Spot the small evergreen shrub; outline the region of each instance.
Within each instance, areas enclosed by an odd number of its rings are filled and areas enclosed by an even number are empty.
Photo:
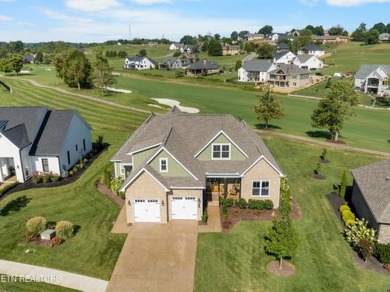
[[[57,174],[52,174],[50,178],[50,181],[53,182],[57,182],[62,178]]]
[[[241,209],[246,209],[248,206],[248,204],[246,200],[242,198],[237,202],[237,206]]]
[[[344,198],[345,196],[347,185],[347,175],[346,171],[344,171],[341,179],[340,189],[340,193],[339,195]]]
[[[203,223],[207,223],[208,219],[208,213],[207,209],[206,209],[203,214],[201,218],[201,219]]]
[[[61,244],[63,241],[62,239],[56,236],[57,237],[54,237],[50,240],[52,248],[53,247],[54,247]]]
[[[272,210],[274,207],[273,201],[268,199],[266,200],[264,200],[264,208],[268,210]]]
[[[386,264],[390,264],[390,243],[388,244],[382,244],[378,243],[376,246],[376,253],[378,258],[381,263]]]
[[[9,184],[5,186],[0,189],[0,197],[1,197],[6,193],[17,186],[19,183],[20,182],[15,182],[11,184]]]
[[[38,184],[42,182],[42,178],[39,174],[39,172],[38,174],[37,172],[33,174],[32,180],[34,184]]]
[[[265,201],[261,200],[249,199],[248,202],[248,208],[250,209],[261,210],[265,209],[264,202]]]
[[[349,210],[346,210],[342,212],[342,220],[345,222],[349,220],[355,220],[356,218],[354,214]]]
[[[55,229],[56,233],[56,236],[64,240],[65,240],[73,236],[74,230],[74,224],[68,221],[64,220],[63,221],[59,221],[56,225]]]
[[[339,210],[341,213],[346,210],[349,210],[350,212],[350,207],[346,205],[341,205],[339,209]]]
[[[354,226],[356,223],[354,220],[349,220],[351,219],[345,221],[345,226],[348,227]]]
[[[39,217],[34,217],[30,219],[26,222],[26,228],[28,232],[30,232],[35,235],[38,235],[46,229],[47,224],[47,220],[43,217],[37,216]]]

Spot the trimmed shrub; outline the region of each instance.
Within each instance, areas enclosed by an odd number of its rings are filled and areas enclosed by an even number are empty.
[[[34,173],[33,177],[32,178],[33,183],[36,184],[41,183],[42,181],[42,177],[38,174],[40,173]]]
[[[65,240],[73,236],[74,230],[74,226],[71,222],[63,220],[64,221],[59,221],[56,225],[55,229],[56,231],[56,236],[64,240]]]
[[[34,217],[30,219],[26,222],[26,228],[28,232],[30,232],[35,235],[38,235],[46,229],[47,224],[47,220],[43,217],[37,216],[39,217]]]
[[[208,213],[207,209],[206,209],[203,214],[201,218],[201,219],[203,223],[207,223],[208,219]]]
[[[57,182],[61,179],[60,175],[56,174],[52,174],[50,178],[50,181],[53,182]]]
[[[250,209],[263,210],[265,208],[264,205],[264,201],[262,200],[249,199],[248,202],[248,208]]]
[[[346,205],[341,205],[339,209],[339,210],[341,213],[346,210],[349,210],[350,212],[350,207]]]
[[[11,184],[9,184],[5,186],[1,189],[0,190],[0,197],[2,196],[9,191],[15,187],[19,184],[19,182],[15,182]]]
[[[48,183],[50,180],[50,174],[48,173],[44,173],[41,175],[42,179],[42,183]]]
[[[54,237],[50,240],[52,248],[53,247],[59,245],[64,241],[60,238],[56,236],[57,237]]]
[[[384,264],[390,264],[390,243],[388,244],[382,244],[378,243],[376,246],[376,253],[379,260],[381,262]]]
[[[241,209],[246,209],[248,206],[248,204],[246,200],[242,198],[237,202],[237,206]]]
[[[345,226],[348,227],[354,226],[356,223],[354,220],[349,220],[351,219],[345,221]]]
[[[126,196],[125,192],[121,191],[119,191],[118,194],[124,201],[126,197]]]
[[[265,200],[264,201],[264,208],[268,210],[272,210],[274,207],[273,201],[271,200],[267,200],[269,199]]]
[[[349,220],[355,220],[356,218],[354,214],[349,210],[346,210],[342,212],[342,220],[345,222]]]
[[[220,198],[220,204],[225,208],[229,208],[233,206],[235,202],[233,198]]]

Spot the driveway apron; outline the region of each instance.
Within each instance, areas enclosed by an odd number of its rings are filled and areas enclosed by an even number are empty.
[[[171,221],[167,224],[145,223],[138,223],[131,226],[126,240],[114,270],[106,291],[193,291],[198,225],[196,221],[179,220],[181,221]]]

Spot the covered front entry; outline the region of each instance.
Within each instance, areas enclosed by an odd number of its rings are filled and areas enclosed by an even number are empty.
[[[174,219],[184,219],[197,220],[197,198],[195,197],[188,197],[174,196],[172,197],[171,198],[171,209],[172,214],[171,218]]]
[[[227,197],[231,197],[236,199],[240,199],[241,182],[241,178],[237,177],[208,177],[207,180],[206,194],[209,201],[218,201],[219,197],[222,196]]]
[[[134,201],[133,199],[134,217],[134,222],[160,222],[161,215],[160,214],[160,204],[159,200],[155,199],[135,199]]]
[[[0,158],[0,182],[3,182],[8,178],[14,175],[15,175],[15,169],[14,162],[13,158]]]

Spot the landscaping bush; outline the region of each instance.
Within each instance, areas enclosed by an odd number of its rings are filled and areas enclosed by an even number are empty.
[[[206,224],[208,220],[208,213],[207,209],[206,209],[203,214],[201,218],[202,222]]]
[[[342,219],[346,224],[346,221],[351,220],[355,220],[356,218],[354,214],[349,210],[344,210],[342,213]]]
[[[248,206],[248,204],[246,200],[242,198],[237,202],[237,206],[241,209],[246,209]]]
[[[124,201],[126,197],[126,196],[125,192],[121,191],[119,191],[118,194]]]
[[[104,171],[103,184],[107,186],[109,188],[111,188],[111,167],[107,167]]]
[[[368,222],[363,217],[362,220],[356,219],[356,224],[347,228],[345,231],[345,235],[346,239],[353,247],[363,258],[366,261],[369,256],[373,253],[374,249],[375,242],[377,241],[376,236],[376,231],[372,228],[368,227]]]
[[[37,216],[39,217],[34,217],[30,219],[26,222],[26,227],[28,232],[30,232],[35,235],[38,235],[46,229],[47,221],[44,217]]]
[[[233,206],[234,206],[235,201],[234,200],[233,198],[220,198],[220,204],[225,208],[229,208]]]
[[[59,245],[64,241],[59,237],[55,236],[57,237],[54,237],[50,240],[52,248],[53,247]]]
[[[110,183],[111,189],[115,194],[119,195],[119,190],[124,181],[122,177],[117,177],[119,178],[112,178]]]
[[[33,183],[36,184],[41,183],[42,181],[42,177],[38,174],[40,173],[34,173],[33,177],[32,178]]]
[[[345,226],[348,227],[354,226],[356,223],[354,220],[349,220],[351,219],[345,221]]]
[[[60,175],[56,174],[52,174],[50,178],[51,183],[52,182],[56,182],[60,181],[61,178]]]
[[[274,207],[273,201],[271,200],[267,200],[269,199],[265,200],[264,201],[264,208],[268,210],[272,210]]]
[[[1,189],[0,190],[0,197],[1,197],[6,193],[15,187],[19,184],[19,182],[15,182],[11,184],[9,184],[5,186]]]
[[[248,202],[248,208],[251,209],[261,210],[265,209],[264,205],[264,201],[262,200],[249,199]]]
[[[56,231],[56,236],[64,240],[65,240],[73,236],[74,230],[74,226],[71,222],[63,220],[64,221],[59,221],[56,225],[55,229]]]
[[[48,183],[50,180],[50,174],[48,173],[44,173],[41,175],[42,179],[42,183]]]
[[[376,254],[378,258],[379,261],[384,264],[390,264],[390,243],[388,244],[382,244],[378,243],[376,246]]]
[[[341,213],[346,210],[349,210],[350,212],[350,207],[346,205],[341,205],[339,208],[339,210]]]

